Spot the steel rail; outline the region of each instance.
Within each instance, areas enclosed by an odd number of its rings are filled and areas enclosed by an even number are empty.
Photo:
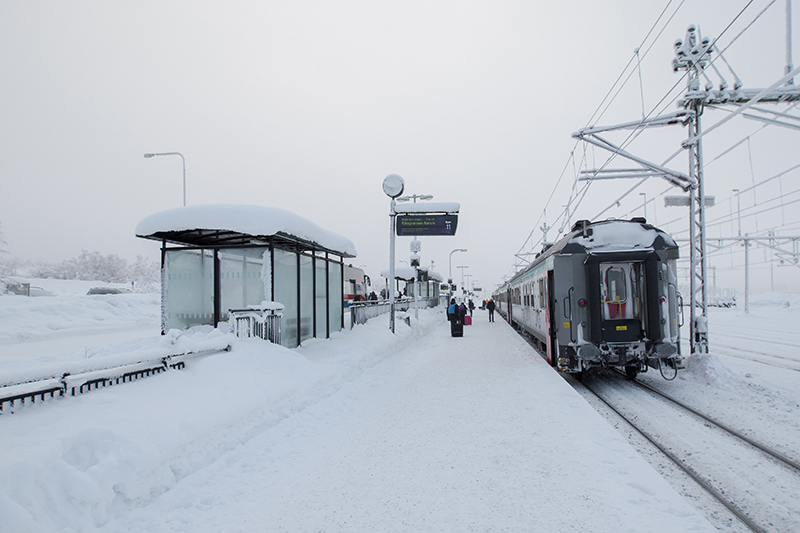
[[[589,387],[584,385],[585,388],[593,394],[656,448],[671,461],[718,501],[723,505],[754,533],[765,533],[767,532],[754,522],[732,503],[728,501],[725,497],[690,467],[686,465],[676,456],[659,443],[650,435],[640,428],[612,405],[604,398]]]
[[[674,403],[687,411],[712,424],[734,436],[744,441],[765,453],[800,472],[800,463],[793,460],[746,436],[709,416],[702,413],[682,402],[654,388],[653,387],[638,380],[633,380],[634,383]]]

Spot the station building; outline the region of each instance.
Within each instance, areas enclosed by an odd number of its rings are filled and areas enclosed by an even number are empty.
[[[170,329],[183,329],[200,325],[215,325],[228,320],[229,309],[241,309],[267,301],[283,303],[281,344],[291,348],[312,337],[326,338],[343,328],[343,260],[357,255],[353,243],[344,237],[326,230],[306,219],[283,209],[265,206],[217,204],[179,207],[148,216],[137,225],[136,236],[161,242],[162,304],[162,334]]]

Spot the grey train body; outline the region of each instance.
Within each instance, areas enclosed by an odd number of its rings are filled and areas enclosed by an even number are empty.
[[[581,220],[558,242],[544,249],[533,262],[497,289],[493,295],[499,311],[504,318],[533,337],[551,365],[563,372],[576,373],[599,368],[619,367],[632,377],[648,368],[666,364],[676,369],[681,366],[679,329],[681,297],[677,289],[676,261],[679,253],[678,247],[669,235],[640,219],[614,220],[593,223]]]

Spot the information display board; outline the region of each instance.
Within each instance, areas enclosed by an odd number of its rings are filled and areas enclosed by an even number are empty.
[[[414,213],[410,214],[397,215],[396,232],[398,236],[434,236],[438,235],[447,236],[455,236],[458,218],[457,214],[438,214]]]

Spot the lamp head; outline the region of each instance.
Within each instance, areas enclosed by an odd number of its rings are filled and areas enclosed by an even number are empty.
[[[144,156],[146,158],[151,158],[155,156],[155,154],[153,153],[145,153]]]

